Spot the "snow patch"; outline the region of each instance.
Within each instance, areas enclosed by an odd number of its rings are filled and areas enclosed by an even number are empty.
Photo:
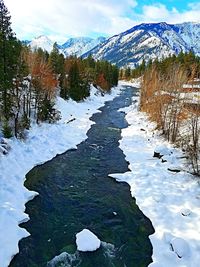
[[[89,251],[95,251],[100,247],[101,243],[101,242],[96,235],[91,232],[91,231],[87,229],[83,229],[82,231],[76,234],[76,242],[78,251],[86,252]]]
[[[173,153],[173,152],[172,148],[169,148],[166,144],[164,145],[160,145],[156,147],[155,147],[154,151],[158,153],[163,156],[168,155],[174,154]]]
[[[172,250],[176,253],[179,258],[185,257],[189,256],[190,252],[188,251],[190,251],[188,243],[183,239],[181,238],[175,237],[177,238],[173,238],[170,243],[172,247]]]

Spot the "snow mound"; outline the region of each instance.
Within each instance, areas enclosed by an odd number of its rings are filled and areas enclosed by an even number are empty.
[[[183,239],[178,237],[171,239],[171,245],[173,250],[177,255],[180,258],[189,256],[190,249],[188,243]]]
[[[181,211],[180,211],[183,216],[187,216],[191,215],[191,210],[187,209],[183,208],[185,209],[181,209]]]
[[[87,229],[83,229],[82,231],[76,234],[76,239],[77,249],[80,251],[86,252],[87,251],[94,251],[98,249],[100,247],[101,243],[101,242],[96,235],[91,232],[91,231]]]
[[[8,143],[8,141],[4,138],[0,138],[0,155],[3,154],[4,155],[8,154],[8,153],[11,148]]]
[[[165,145],[160,145],[156,147],[155,147],[154,151],[158,153],[160,153],[160,155],[164,156],[171,155],[173,153],[171,148],[170,148]]]

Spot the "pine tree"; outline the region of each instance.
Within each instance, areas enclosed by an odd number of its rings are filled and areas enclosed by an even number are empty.
[[[69,70],[68,78],[69,82],[69,97],[76,101],[80,101],[89,96],[90,94],[90,89],[88,81],[85,79],[83,80],[80,74],[79,69],[78,62],[76,61],[74,62],[73,62]]]
[[[3,116],[7,121],[11,115],[11,98],[9,90],[12,86],[12,82],[17,70],[17,63],[21,47],[21,44],[17,40],[12,30],[9,12],[4,3],[3,0],[0,0],[0,97],[2,113]]]
[[[55,42],[53,46],[53,49],[49,56],[49,59],[48,59],[54,73],[57,74],[62,74],[60,73],[64,70],[62,69],[64,65],[64,59],[63,55],[60,55],[59,52],[57,43]]]
[[[125,78],[128,79],[131,77],[131,71],[130,67],[127,67],[125,70]]]
[[[69,77],[68,75],[69,81],[69,97],[76,101],[80,101],[81,99],[81,89],[80,82],[81,84],[79,70],[77,62],[75,61],[72,65],[69,71]]]
[[[113,86],[117,86],[118,85],[119,75],[119,68],[118,67],[114,65],[113,67],[112,65],[112,84]]]

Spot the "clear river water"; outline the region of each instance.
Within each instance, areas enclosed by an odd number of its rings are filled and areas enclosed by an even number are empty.
[[[148,236],[154,232],[151,222],[140,210],[131,196],[129,185],[123,182],[117,182],[108,174],[115,173],[123,173],[128,171],[128,164],[122,151],[119,147],[119,141],[121,137],[121,129],[128,126],[123,112],[117,110],[130,105],[132,96],[138,92],[136,88],[124,85],[124,90],[113,100],[108,102],[100,109],[101,113],[94,114],[90,119],[95,122],[87,133],[88,138],[78,145],[77,149],[70,150],[41,165],[34,168],[27,174],[25,184],[28,189],[36,191],[40,194],[26,204],[26,212],[30,217],[29,221],[20,225],[32,235],[19,241],[19,252],[13,259],[8,267],[79,267],[145,267],[151,263],[152,247]],[[85,228],[90,229],[102,242],[100,248],[94,252],[80,252],[76,250],[75,235]]]

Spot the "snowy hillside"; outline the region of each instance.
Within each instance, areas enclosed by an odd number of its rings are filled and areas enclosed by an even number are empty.
[[[107,39],[103,38],[105,37],[100,37],[96,39],[94,39],[87,37],[80,37],[76,38],[71,38],[65,42],[62,46],[61,44],[61,49],[62,49],[65,56],[73,55],[80,56],[86,53]]]
[[[43,48],[41,49],[48,51],[46,52],[50,52],[52,51],[54,42],[47,37],[47,36],[42,35],[32,40],[29,44],[32,49],[34,49]]]
[[[63,53],[63,55],[68,56],[72,55],[81,56],[89,51],[98,45],[106,40],[106,38],[102,37],[95,39],[87,37],[79,37],[75,38],[71,38],[67,40],[64,44],[58,46],[60,53]],[[48,51],[46,52],[50,52],[52,51],[54,42],[51,40],[46,36],[42,35],[34,39],[30,42],[31,41],[24,41],[24,43],[30,45],[31,49],[43,48],[41,49]]]
[[[194,52],[200,56],[200,44],[199,40],[200,32],[200,23],[182,23],[184,24],[180,24],[176,25],[179,30],[179,32],[178,32],[182,38]]]
[[[146,62],[150,59],[161,58],[169,56],[171,54],[177,54],[182,51],[185,52],[192,50],[198,55],[200,55],[200,44],[199,40],[200,32],[200,23],[187,23],[171,25],[172,24],[162,23],[157,23],[141,24],[134,27],[118,35],[113,36],[106,41],[104,43],[100,44],[88,53],[84,55],[92,54],[95,59],[105,59],[117,64],[117,65],[122,66],[129,65],[133,67],[139,63],[141,63],[144,58]]]

